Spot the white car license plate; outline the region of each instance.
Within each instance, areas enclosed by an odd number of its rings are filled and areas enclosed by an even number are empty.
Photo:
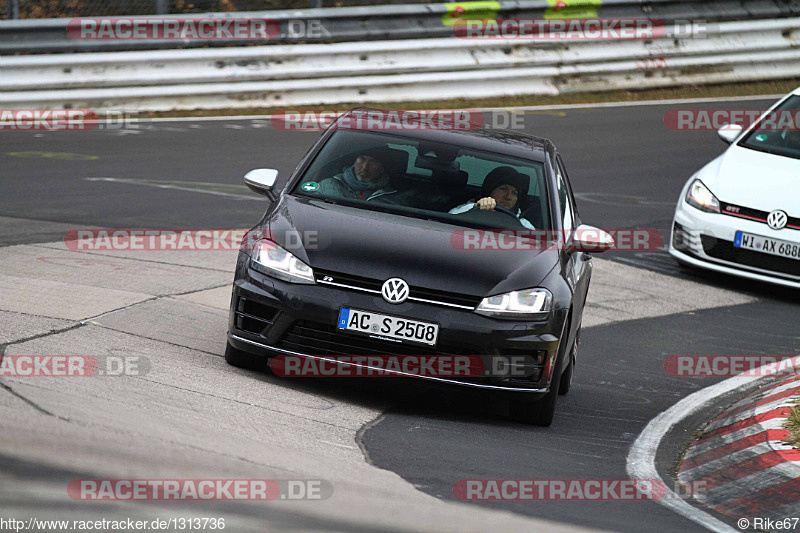
[[[735,235],[734,246],[737,247],[774,255],[791,259],[800,260],[800,243],[793,243],[752,234],[737,231]]]
[[[419,343],[434,346],[437,340],[439,325],[380,314],[368,311],[346,308],[341,308],[337,326],[339,329],[366,334],[373,338],[399,342]]]

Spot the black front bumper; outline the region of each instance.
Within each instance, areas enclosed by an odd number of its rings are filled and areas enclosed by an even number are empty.
[[[228,341],[236,349],[271,358],[277,355],[295,355],[333,361],[337,355],[467,355],[480,357],[488,370],[500,358],[506,361],[511,357],[526,360],[525,368],[509,377],[498,374],[465,378],[428,376],[413,374],[409,376],[441,382],[482,388],[508,390],[540,395],[547,394],[556,368],[559,344],[567,311],[554,311],[546,321],[513,321],[489,318],[468,310],[408,301],[401,304],[390,304],[378,295],[318,284],[310,285],[287,283],[248,268],[249,256],[240,252],[233,289],[230,312]],[[336,328],[341,307],[360,309],[427,322],[436,322],[440,327],[436,347],[394,343],[345,332]]]

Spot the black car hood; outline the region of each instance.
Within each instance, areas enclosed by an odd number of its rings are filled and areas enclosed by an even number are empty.
[[[459,239],[453,237],[454,232],[465,229],[444,223],[361,209],[314,199],[285,195],[263,224],[274,240],[315,269],[382,280],[397,276],[414,286],[482,297],[514,290],[536,287],[558,263],[558,251],[554,248],[543,250],[532,249],[520,250],[464,250],[458,245]]]

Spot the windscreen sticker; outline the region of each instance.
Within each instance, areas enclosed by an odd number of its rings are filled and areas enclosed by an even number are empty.
[[[310,191],[315,191],[319,189],[319,183],[315,182],[307,182],[302,185],[302,190],[312,192]]]
[[[765,134],[759,134],[755,136],[755,140],[759,142],[763,142],[763,141],[767,140],[767,135]]]

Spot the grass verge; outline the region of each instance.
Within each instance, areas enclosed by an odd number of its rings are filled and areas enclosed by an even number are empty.
[[[786,421],[783,428],[790,432],[787,440],[787,442],[796,448],[800,449],[800,398],[795,398],[794,404]]]
[[[800,77],[787,80],[782,80],[712,85],[691,85],[678,87],[630,91],[619,91],[580,93],[554,96],[542,95],[529,95],[472,99],[464,98],[433,100],[423,102],[415,101],[391,102],[350,102],[326,105],[284,106],[273,106],[227,109],[170,111],[162,112],[142,112],[139,116],[154,118],[179,117],[264,115],[287,109],[320,110],[341,110],[363,105],[375,108],[400,109],[465,109],[488,108],[510,108],[528,106],[549,106],[586,103],[627,102],[692,98],[725,98],[743,96],[784,94],[800,86]]]

